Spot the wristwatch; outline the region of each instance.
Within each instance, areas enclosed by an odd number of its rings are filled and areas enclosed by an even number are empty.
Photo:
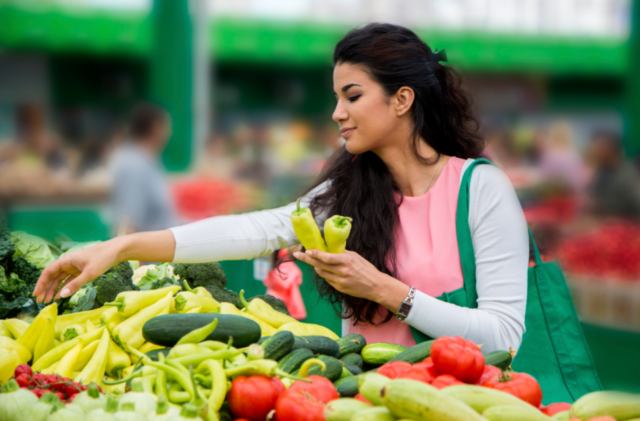
[[[413,302],[415,295],[415,289],[412,285],[408,294],[405,300],[401,304],[399,309],[396,314],[396,319],[401,321],[405,320],[413,306]]]

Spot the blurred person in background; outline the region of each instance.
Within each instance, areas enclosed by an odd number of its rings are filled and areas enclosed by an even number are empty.
[[[233,177],[234,170],[236,163],[231,155],[226,137],[223,133],[217,132],[206,141],[204,154],[199,154],[195,167],[195,172],[200,175],[224,179],[229,179]]]
[[[593,168],[593,175],[587,188],[586,211],[593,216],[615,218],[640,219],[640,195],[638,174],[634,166],[624,158],[623,147],[619,135],[611,131],[603,130],[594,131],[588,152]]]
[[[143,103],[136,106],[132,112],[129,124],[129,137],[114,153],[111,164],[113,180],[111,199],[111,207],[113,215],[113,226],[119,234],[166,229],[179,224],[170,187],[160,160],[160,156],[171,135],[171,119],[166,110],[150,103]]]
[[[538,164],[541,178],[543,182],[552,183],[556,183],[573,193],[580,193],[585,184],[585,167],[581,157],[578,152],[574,147],[573,138],[573,131],[571,125],[565,121],[558,121],[551,125],[547,136],[543,136],[537,139],[537,146],[539,149],[539,162]]]

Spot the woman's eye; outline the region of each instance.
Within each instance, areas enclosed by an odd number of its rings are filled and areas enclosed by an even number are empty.
[[[355,95],[353,96],[352,96],[348,98],[349,102],[353,102],[357,100],[361,95]]]

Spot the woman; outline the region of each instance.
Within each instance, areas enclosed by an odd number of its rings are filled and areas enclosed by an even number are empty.
[[[409,325],[430,337],[459,335],[484,345],[483,352],[519,347],[523,335],[527,293],[528,240],[526,223],[513,187],[502,172],[489,164],[476,167],[471,179],[469,220],[477,268],[478,309],[463,308],[434,298],[463,287],[463,277],[456,233],[456,208],[461,179],[468,165],[484,150],[469,99],[453,69],[440,63],[444,56],[434,52],[410,30],[389,24],[373,24],[352,31],[335,47],[333,80],[337,104],[333,116],[346,142],[326,166],[318,181],[301,203],[311,206],[320,227],[328,215],[339,214],[353,217],[353,227],[346,253],[337,255],[311,250],[293,256],[314,266],[321,279],[320,292],[335,303],[343,302],[344,333],[359,332],[372,342],[384,341],[408,345],[415,344]],[[297,243],[289,218],[295,203],[278,209],[238,215],[216,217],[169,230],[124,236],[66,256],[44,270],[35,290],[39,302],[51,300],[60,282],[71,275],[56,297],[68,296],[121,260],[196,262],[254,258]],[[414,290],[413,306],[405,306],[397,318],[393,318]]]

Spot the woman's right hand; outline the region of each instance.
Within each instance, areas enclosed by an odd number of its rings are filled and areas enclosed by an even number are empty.
[[[118,263],[119,248],[116,240],[112,240],[95,245],[68,254],[46,267],[41,274],[32,295],[37,296],[36,301],[46,303],[54,299],[64,298],[70,296],[86,283],[100,276],[113,266]],[[63,287],[57,292],[59,285],[64,282]]]

